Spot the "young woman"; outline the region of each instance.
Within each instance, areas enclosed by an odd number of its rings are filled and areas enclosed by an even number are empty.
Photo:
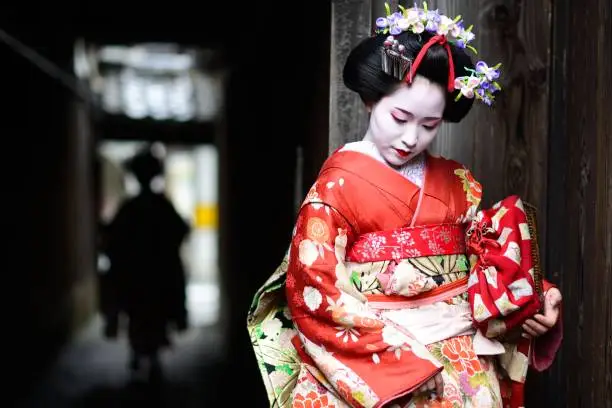
[[[482,190],[468,169],[454,161],[430,155],[427,151],[442,122],[459,122],[467,115],[476,99],[491,105],[498,87],[499,70],[482,62],[474,64],[466,51],[475,36],[460,21],[423,8],[390,13],[377,21],[380,33],[361,42],[350,54],[344,68],[344,85],[359,94],[370,114],[369,128],[361,141],[344,145],[328,158],[299,211],[291,245],[284,262],[256,295],[247,322],[272,407],[518,407],[523,405],[523,386],[529,365],[539,370],[549,367],[561,340],[559,320],[561,293],[538,278],[534,234],[524,205],[518,197],[508,197],[490,210],[478,211]]]

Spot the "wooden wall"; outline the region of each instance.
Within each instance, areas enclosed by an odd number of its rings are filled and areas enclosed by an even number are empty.
[[[332,8],[330,77],[329,148],[329,152],[333,151],[342,144],[361,139],[367,129],[367,113],[360,99],[356,94],[345,87],[342,80],[342,72],[345,61],[350,51],[359,41],[368,36],[370,32],[371,14],[370,1],[356,0],[341,0],[332,2]]]
[[[556,361],[548,372],[530,377],[527,406],[564,407],[612,407],[612,229],[612,83],[611,0],[587,0],[583,2],[540,0],[439,0],[427,2],[450,15],[461,14],[466,22],[474,24],[477,37],[475,44],[483,58],[490,63],[502,62],[504,90],[493,109],[478,105],[462,123],[444,126],[432,147],[432,151],[457,160],[469,167],[484,186],[484,204],[488,205],[510,194],[518,194],[537,206],[541,233],[540,239],[547,277],[559,285],[564,296],[565,342]],[[345,142],[359,139],[363,134],[367,115],[355,99],[332,97],[330,117],[330,149]],[[370,3],[370,21],[380,14],[384,1],[374,0],[358,5],[352,0],[336,0],[333,6],[345,14],[333,14],[335,41],[342,35],[344,55],[360,39],[355,33],[367,35],[371,30],[351,24],[345,34],[339,33],[347,15],[363,25],[369,11],[363,4]],[[342,55],[332,53],[332,82],[343,65]],[[343,93],[341,82],[335,90],[332,84],[332,95]]]
[[[553,19],[553,57],[551,83],[551,108],[549,141],[548,230],[548,268],[564,294],[565,340],[560,358],[547,379],[547,386],[543,388],[549,406],[588,407],[612,407],[612,110],[609,103],[612,98],[612,3],[608,0],[586,0],[580,3],[567,1],[556,2]]]

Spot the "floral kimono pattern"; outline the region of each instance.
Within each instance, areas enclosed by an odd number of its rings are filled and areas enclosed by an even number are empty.
[[[341,150],[328,159],[300,209],[290,247],[281,265],[257,293],[248,316],[248,328],[272,407],[502,407],[505,394],[509,394],[500,378],[508,376],[495,355],[478,355],[474,344],[487,341],[475,335],[467,294],[470,266],[463,237],[468,222],[475,218],[482,190],[468,171],[456,162],[428,155],[424,187],[420,188],[377,161],[361,153]],[[443,395],[417,393],[418,387],[440,372],[446,382]],[[496,355],[513,354],[512,346],[496,343]],[[441,317],[448,320],[448,325],[434,327],[430,324]],[[406,229],[412,222],[416,228]]]

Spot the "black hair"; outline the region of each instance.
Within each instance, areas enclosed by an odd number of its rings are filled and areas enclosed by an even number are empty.
[[[343,75],[344,84],[353,91],[358,93],[364,103],[373,104],[394,91],[401,81],[383,72],[381,68],[381,56],[380,49],[388,35],[380,34],[363,40],[351,51],[344,66]],[[443,120],[450,122],[459,122],[465,117],[472,107],[474,99],[462,97],[457,102],[455,99],[459,91],[448,92],[449,64],[447,51],[442,45],[436,44],[429,48],[425,56],[418,67],[416,73],[443,87],[447,96]],[[414,60],[423,46],[433,35],[427,31],[417,35],[408,31],[393,37],[406,47],[406,55]],[[455,69],[455,78],[471,74],[465,68],[474,69],[474,65],[469,55],[462,49],[450,44],[451,52]]]
[[[125,167],[136,177],[141,186],[146,187],[154,177],[164,174],[164,167],[163,162],[152,153],[150,148],[148,147],[138,152],[135,156],[128,160]]]

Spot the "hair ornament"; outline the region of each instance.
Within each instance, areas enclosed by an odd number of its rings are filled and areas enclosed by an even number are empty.
[[[411,84],[421,61],[430,47],[435,44],[439,44],[446,48],[449,56],[449,73],[448,92],[459,91],[455,101],[463,97],[470,98],[475,98],[490,106],[493,102],[496,93],[502,89],[497,81],[500,76],[501,63],[490,67],[485,61],[478,61],[474,69],[465,68],[471,75],[455,78],[452,56],[449,44],[462,49],[468,49],[477,55],[478,51],[470,44],[475,38],[472,24],[465,29],[461,15],[453,18],[440,14],[438,10],[428,10],[427,2],[423,2],[423,8],[418,8],[416,4],[411,9],[398,5],[398,11],[392,13],[388,3],[384,3],[387,15],[376,19],[376,34],[389,34],[385,41],[381,50],[382,58],[382,71],[400,80],[404,80]],[[404,32],[410,32],[414,34],[420,34],[426,31],[434,36],[425,44],[413,61],[405,55],[405,50],[394,37]]]
[[[382,59],[382,68],[385,73],[399,79],[405,78],[408,73],[412,63],[412,60],[407,57],[405,46],[399,43],[393,36],[389,36],[384,42],[381,49]]]

